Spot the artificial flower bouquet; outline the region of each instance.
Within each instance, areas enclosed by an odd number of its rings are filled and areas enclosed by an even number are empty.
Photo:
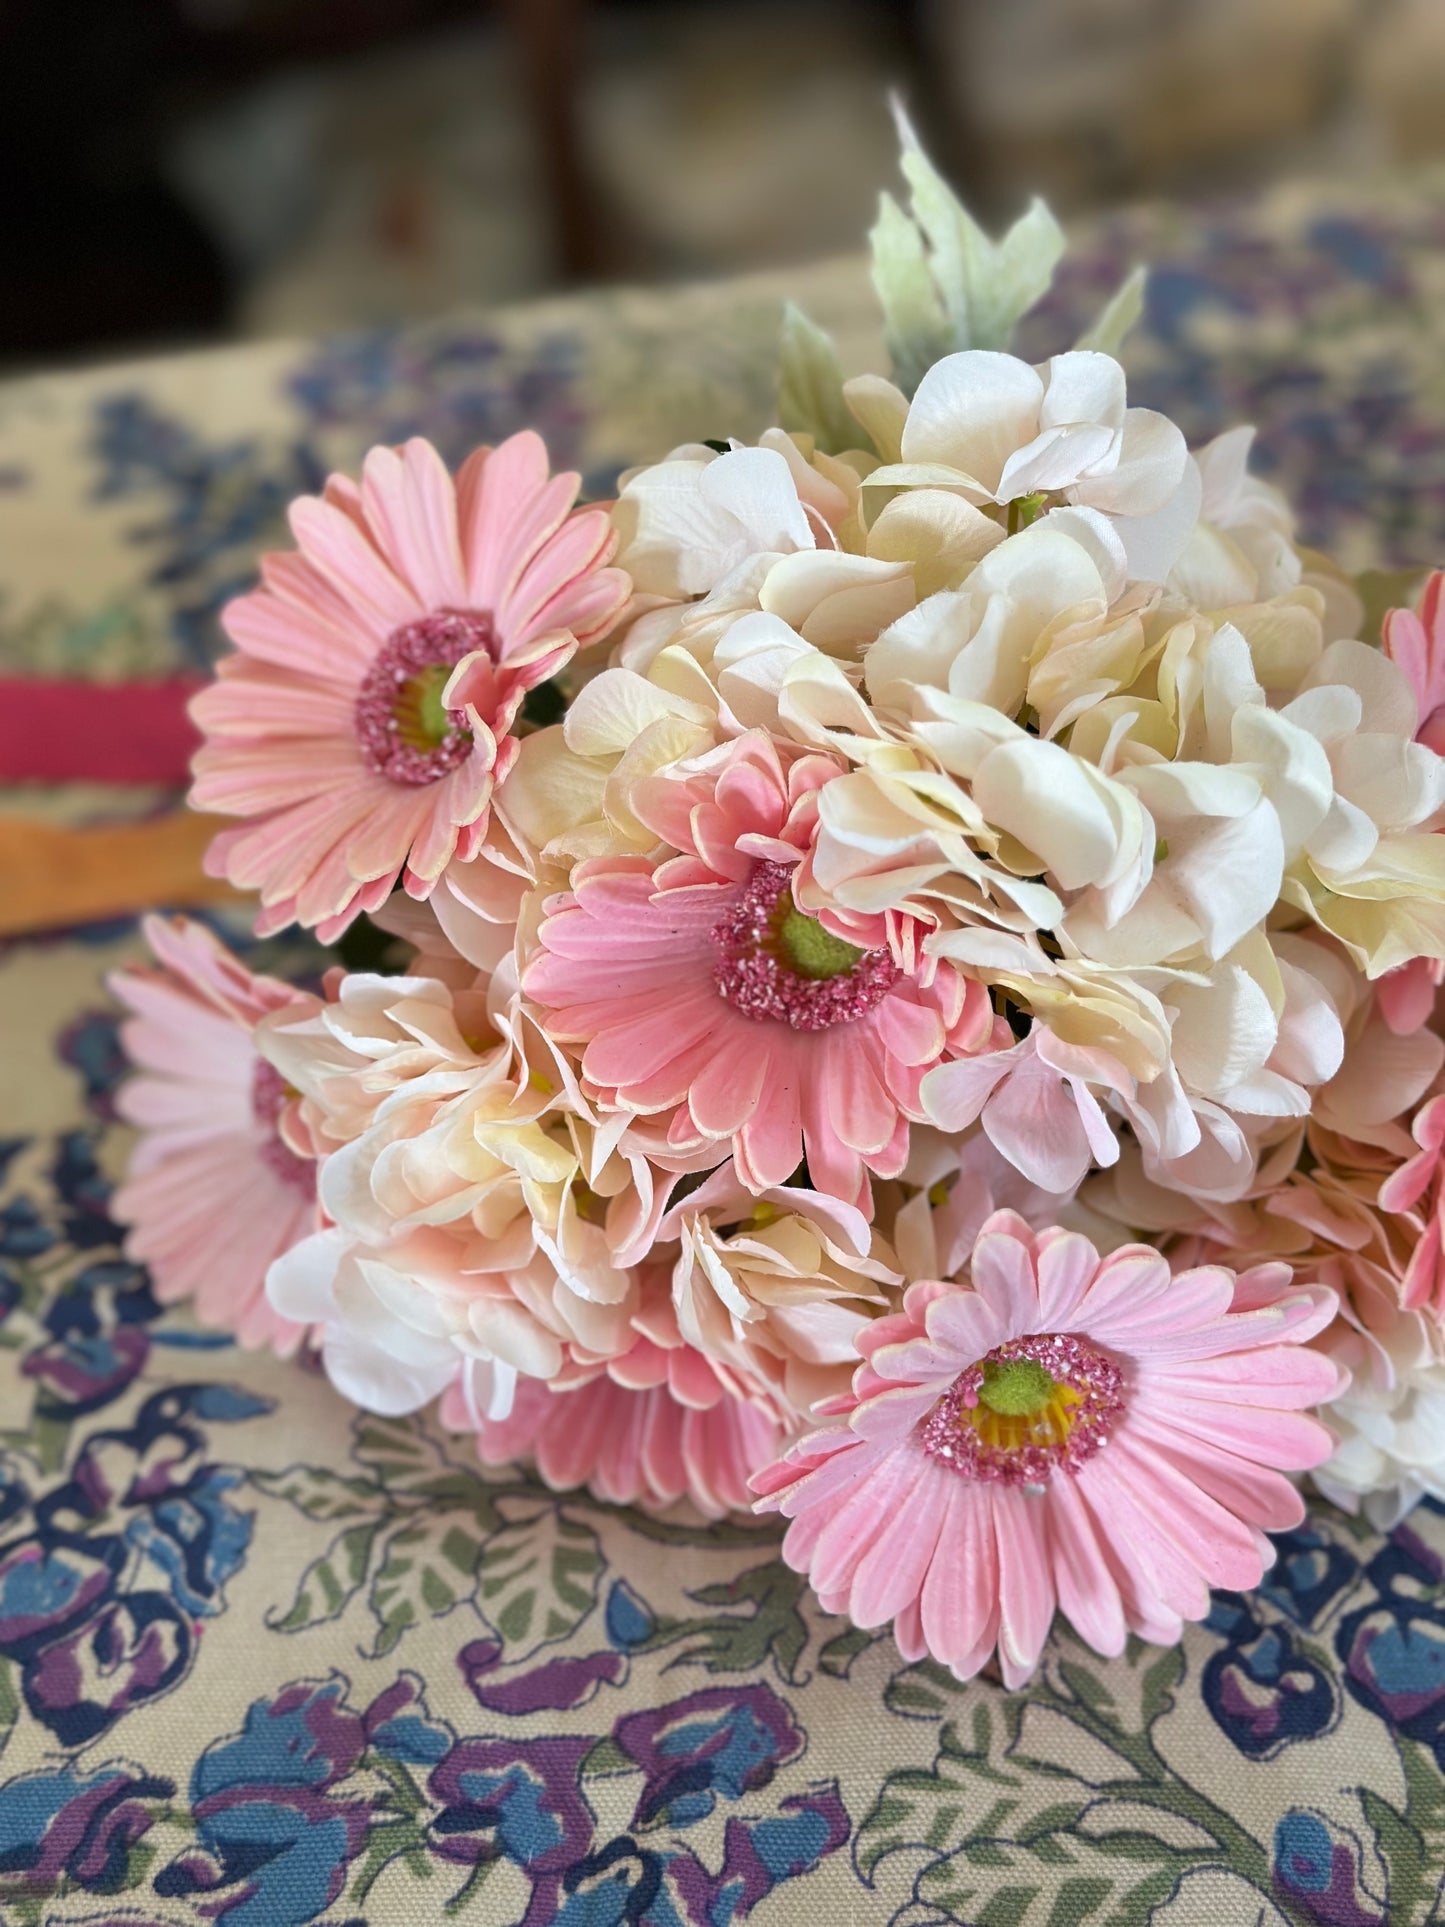
[[[1445,577],[1370,637],[1353,583],[1295,541],[1286,503],[1248,471],[1248,428],[1192,452],[1169,419],[1129,405],[1116,351],[1143,298],[1132,276],[1083,341],[1035,367],[1007,352],[1015,323],[1048,289],[1063,237],[1040,204],[994,243],[966,215],[903,126],[909,210],[885,196],[872,254],[893,374],[844,377],[828,338],[794,310],[784,320],[780,422],[755,444],[704,441],[622,476],[614,503],[582,506],[533,433],[475,452],[453,477],[424,441],[380,449],[289,512],[295,542],[225,614],[232,650],[198,701],[194,804],[237,819],[213,841],[212,870],[260,897],[259,934],[300,923],[332,944],[365,914],[411,958],[400,974],[335,967],[312,989],[254,975],[202,925],[150,920],[155,966],[121,975],[137,1149],[117,1206],[159,1290],[251,1344],[314,1348],[346,1398],[393,1415],[436,1401],[487,1463],[531,1459],[543,1480],[626,1504],[777,1511],[823,1605],[969,1677],[994,1657],[1008,1686],[1029,1677],[1057,1608],[1100,1653],[1178,1637],[1215,1587],[1251,1588],[1302,1511],[1301,1481],[1383,1523],[1445,1486],[1445,1050],[1436,1013],[1445,942]]]

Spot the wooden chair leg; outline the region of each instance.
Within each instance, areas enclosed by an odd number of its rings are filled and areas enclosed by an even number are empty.
[[[568,280],[599,279],[611,262],[606,226],[600,215],[584,155],[578,108],[578,88],[588,7],[585,0],[503,0],[522,69],[533,133],[549,199],[558,265]]]

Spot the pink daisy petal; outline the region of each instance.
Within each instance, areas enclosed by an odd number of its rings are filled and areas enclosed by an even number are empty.
[[[207,741],[197,756],[193,804],[245,820],[246,830],[217,837],[208,858],[208,871],[261,894],[267,931],[297,918],[335,937],[363,908],[375,908],[400,879],[414,897],[429,895],[455,860],[475,861],[512,843],[491,815],[492,794],[518,754],[514,729],[525,692],[560,669],[577,645],[570,617],[591,628],[609,624],[630,586],[608,563],[612,537],[599,511],[568,521],[577,477],[548,477],[545,451],[536,436],[524,435],[472,459],[455,488],[435,451],[420,439],[368,454],[361,487],[333,477],[323,495],[295,502],[290,519],[300,553],[264,558],[261,588],[232,604],[224,619],[237,651],[193,708]]]
[[[413,438],[400,449],[374,447],[364,460],[361,496],[363,513],[377,545],[396,575],[409,586],[421,609],[446,609],[464,606],[467,596],[452,481],[435,450],[423,440]]]
[[[921,1621],[928,1648],[935,1657],[965,1676],[978,1669],[972,1663],[981,1648],[986,1658],[996,1639],[1000,1616],[999,1548],[989,1495],[953,1481],[945,1492],[942,1520],[933,1556],[920,1595]]]
[[[1028,1494],[1017,1488],[1001,1488],[991,1494],[993,1521],[999,1544],[999,1662],[1005,1685],[1011,1689],[1026,1683],[1037,1665],[1055,1611],[1055,1593],[1047,1542],[1047,1510],[1040,1494]]]
[[[531,431],[523,431],[489,451],[481,450],[467,461],[458,479],[459,523],[468,572],[468,599],[472,604],[500,610],[529,561],[563,522],[575,497],[578,477],[568,472],[549,478],[547,455],[541,439]]]
[[[585,604],[578,608],[575,584],[596,585],[596,572],[616,546],[607,515],[598,510],[571,516],[530,560],[496,606],[509,633],[523,639],[550,628],[576,628],[569,616],[582,613],[587,627]]]
[[[301,554],[332,590],[349,606],[354,623],[377,641],[426,614],[426,607],[387,565],[374,544],[349,516],[329,501],[303,497],[291,505],[289,520]]]
[[[869,1628],[886,1624],[920,1594],[927,1568],[937,1549],[947,1498],[948,1486],[934,1475],[926,1460],[916,1459],[914,1484],[900,1500],[909,1521],[910,1532],[900,1545],[896,1532],[884,1533],[860,1553],[853,1573],[848,1606],[849,1615],[857,1625]]]
[[[1321,1328],[1318,1291],[1293,1291],[1286,1266],[1257,1267],[1240,1280],[1214,1266],[1172,1277],[1158,1253],[1130,1247],[1102,1259],[1082,1236],[1055,1228],[1036,1233],[1013,1212],[996,1212],[977,1234],[969,1278],[912,1285],[901,1309],[864,1328],[851,1394],[828,1402],[836,1426],[801,1441],[752,1480],[759,1510],[780,1510],[793,1519],[783,1556],[811,1575],[824,1603],[871,1626],[891,1617],[901,1652],[926,1653],[967,1679],[996,1651],[1006,1686],[1023,1685],[1037,1664],[1057,1604],[1098,1651],[1117,1655],[1130,1632],[1165,1642],[1207,1611],[1210,1587],[1253,1587],[1272,1554],[1265,1532],[1298,1521],[1301,1500],[1286,1474],[1318,1464],[1331,1449],[1328,1432],[1304,1407],[1330,1398],[1339,1384],[1339,1368],[1305,1342]],[[1165,1306],[1180,1320],[1185,1347],[1165,1343]]]
[[[1148,1413],[1138,1409],[1138,1431],[1141,1442],[1196,1482],[1218,1503],[1236,1515],[1249,1518],[1268,1531],[1290,1529],[1302,1520],[1305,1505],[1299,1490],[1286,1476],[1236,1452],[1226,1452],[1190,1428],[1170,1424],[1167,1415],[1156,1422]],[[1238,1443],[1246,1449],[1251,1442],[1242,1437]]]
[[[1100,1543],[1094,1522],[1074,1480],[1058,1480],[1048,1493],[1050,1546],[1053,1578],[1060,1609],[1087,1643],[1105,1657],[1118,1657],[1126,1648],[1129,1626],[1119,1588]]]
[[[854,1205],[867,1200],[869,1172],[895,1177],[904,1167],[923,1065],[950,1050],[943,1010],[958,1010],[957,978],[927,960],[928,982],[908,977],[885,946],[863,951],[827,931],[792,898],[792,880],[817,831],[817,793],[845,769],[837,760],[750,732],[634,785],[632,808],[678,854],[661,860],[601,859],[578,867],[571,892],[555,902],[523,981],[557,1041],[582,1046],[582,1072],[603,1105],[646,1114],[669,1110],[668,1142],[713,1142],[753,1191],[786,1182],[805,1155],[812,1188]]]
[[[561,1491],[585,1484],[610,1502],[660,1510],[685,1497],[711,1518],[749,1505],[748,1471],[776,1450],[780,1435],[776,1421],[756,1404],[727,1394],[699,1353],[695,1370],[712,1380],[714,1396],[707,1405],[683,1403],[665,1383],[637,1389],[627,1383],[627,1352],[576,1387],[557,1391],[535,1380],[521,1380],[510,1416],[502,1421],[483,1419],[477,1431],[478,1454],[488,1465],[533,1457],[545,1482]],[[635,1343],[649,1348],[652,1342],[640,1336]]]
[[[301,1016],[317,1008],[315,1001],[271,979],[254,977],[201,925],[149,919],[144,926],[163,968],[125,970],[111,979],[114,991],[136,1016],[122,1026],[122,1040],[137,1074],[121,1089],[120,1108],[142,1131],[128,1178],[113,1196],[112,1211],[128,1227],[127,1249],[150,1267],[157,1296],[164,1302],[192,1299],[201,1322],[233,1332],[244,1345],[266,1345],[288,1354],[302,1341],[304,1329],[272,1311],[263,1290],[269,1265],[316,1229],[316,1169],[282,1138],[304,1137],[279,1076],[257,1054],[251,1036],[260,1017],[292,1005]]]

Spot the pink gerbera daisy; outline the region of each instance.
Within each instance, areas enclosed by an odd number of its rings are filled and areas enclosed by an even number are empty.
[[[1414,739],[1445,755],[1445,572],[1435,571],[1427,578],[1414,611],[1400,608],[1387,611],[1382,624],[1382,650],[1404,674],[1416,698],[1418,717]]]
[[[1445,1094],[1430,1097],[1415,1114],[1410,1131],[1419,1150],[1383,1180],[1377,1199],[1382,1209],[1392,1214],[1418,1213],[1419,1230],[1400,1286],[1400,1303],[1407,1309],[1428,1308],[1437,1319],[1445,1319]]]
[[[495,1421],[468,1409],[463,1385],[457,1384],[444,1396],[442,1420],[458,1430],[475,1428],[479,1455],[489,1465],[532,1459],[547,1484],[561,1491],[585,1485],[603,1501],[660,1510],[685,1497],[709,1518],[750,1508],[749,1476],[774,1456],[784,1435],[769,1404],[741,1394],[743,1388],[680,1338],[662,1275],[655,1282],[650,1309],[636,1314],[632,1346],[605,1364],[571,1365],[552,1383],[519,1378],[509,1417]]]
[[[525,694],[610,625],[629,589],[626,575],[605,566],[616,542],[604,510],[572,511],[578,476],[549,474],[545,447],[526,431],[469,457],[453,482],[433,447],[419,439],[368,453],[360,486],[334,475],[320,498],[302,497],[289,512],[299,551],[264,557],[261,588],[229,604],[222,620],[238,651],[221,663],[216,682],[194,699],[193,714],[209,740],[196,756],[193,806],[250,820],[215,837],[207,868],[262,897],[261,934],[300,920],[331,941],[360,911],[377,909],[400,879],[412,896],[427,897],[453,858],[469,860],[485,850],[492,799],[517,754],[512,728]]]
[[[994,1019],[985,990],[946,966],[906,955],[882,927],[870,933],[798,909],[791,884],[816,835],[818,790],[843,768],[829,755],[796,751],[755,730],[634,787],[632,811],[679,854],[664,859],[600,858],[577,866],[571,892],[553,900],[524,983],[525,993],[550,1012],[546,1026],[559,1041],[584,1044],[581,1070],[606,1107],[667,1116],[667,1144],[681,1156],[715,1142],[755,1193],[788,1180],[805,1156],[813,1189],[868,1208],[868,1171],[894,1177],[903,1168],[923,1074],[950,1053],[986,1047]]]
[[[830,1408],[844,1423],[810,1436],[753,1481],[760,1507],[791,1516],[784,1557],[809,1575],[823,1605],[868,1628],[890,1622],[906,1659],[931,1655],[968,1679],[997,1651],[1005,1684],[1015,1688],[1033,1673],[1057,1606],[1100,1654],[1118,1655],[1130,1630],[1165,1644],[1206,1613],[1210,1586],[1243,1590],[1255,1586],[1274,1555],[1264,1532],[1298,1524],[1303,1502],[1285,1473],[1320,1465],[1333,1449],[1329,1432],[1303,1409],[1332,1397],[1340,1381],[1335,1364],[1303,1343],[1329,1323],[1337,1303],[1330,1290],[1289,1291],[1287,1267],[1265,1266],[1239,1276],[1212,1266],[1172,1276],[1166,1260],[1145,1246],[1125,1246],[1102,1259],[1086,1238],[1055,1228],[1036,1234],[1006,1210],[985,1223],[972,1257],[971,1284],[923,1281],[910,1288],[901,1311],[864,1329],[853,1390]]]
[[[1418,720],[1414,739],[1445,756],[1445,572],[1435,570],[1426,580],[1414,610],[1398,608],[1387,611],[1382,624],[1382,651],[1403,672],[1416,698]],[[1426,1023],[1432,1015],[1437,992],[1445,976],[1445,965],[1436,959],[1420,957],[1396,968],[1380,979],[1377,986],[1379,1004],[1389,1026],[1396,1034],[1408,1035]]]
[[[283,982],[250,973],[205,927],[193,922],[149,917],[142,928],[160,968],[130,968],[110,978],[111,989],[132,1014],[121,1028],[121,1042],[137,1073],[121,1089],[117,1109],[142,1134],[132,1153],[128,1177],[114,1195],[111,1209],[130,1228],[125,1249],[149,1267],[156,1296],[164,1303],[192,1298],[202,1323],[233,1332],[247,1346],[268,1345],[285,1355],[295,1351],[306,1329],[273,1311],[263,1290],[268,1266],[316,1227],[316,1170],[294,1097],[251,1041],[258,1019],[288,1005],[304,1016],[316,1002]]]

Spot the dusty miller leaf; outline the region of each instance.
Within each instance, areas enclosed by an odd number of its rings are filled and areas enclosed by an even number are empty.
[[[1142,316],[1147,282],[1147,270],[1142,266],[1136,266],[1106,304],[1091,326],[1074,345],[1081,350],[1093,350],[1116,357],[1124,341]]]
[[[843,394],[843,373],[831,337],[792,302],[785,303],[782,332],[779,394],[779,422],[786,430],[810,435],[819,450],[831,454],[863,445],[867,438],[846,405]]]
[[[881,195],[878,220],[870,233],[873,284],[883,313],[885,340],[896,382],[910,396],[928,368],[955,345],[929,265],[922,235],[891,195]]]
[[[886,337],[897,383],[910,395],[930,365],[944,355],[968,348],[1006,350],[1018,319],[1048,290],[1065,245],[1062,231],[1043,202],[1036,199],[1000,240],[990,238],[968,213],[928,157],[901,106],[895,104],[903,172],[910,191],[910,212],[905,214],[889,196],[882,197],[879,220],[872,233],[874,282],[884,311]]]

